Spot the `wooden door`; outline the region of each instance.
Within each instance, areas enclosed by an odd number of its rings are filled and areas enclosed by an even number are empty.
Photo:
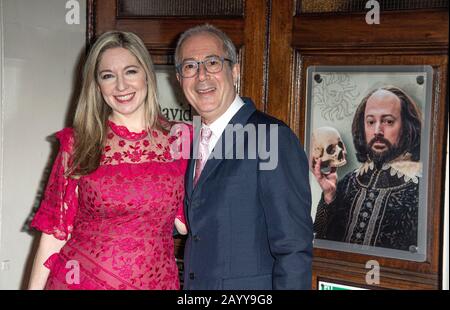
[[[432,177],[428,179],[427,250],[426,261],[420,262],[314,248],[313,285],[316,289],[319,280],[370,288],[415,289],[437,289],[440,285],[440,248],[442,243],[441,220],[443,216],[443,205],[446,128],[446,103],[448,67],[448,4],[443,1],[381,1],[381,24],[367,24],[365,17],[368,10],[364,6],[367,1],[314,1],[310,0],[296,1],[273,0],[270,21],[269,65],[267,112],[287,121],[303,142],[305,137],[307,102],[307,70],[310,66],[401,65],[431,65],[434,72],[433,95],[431,112],[432,132],[429,151],[430,159],[427,169]],[[381,269],[380,284],[367,286],[365,277],[367,273],[366,262],[376,259]]]
[[[380,264],[382,275],[380,283],[369,288],[390,288],[437,289],[440,284],[440,250],[442,242],[441,221],[443,214],[444,173],[445,164],[446,106],[448,63],[448,2],[443,0],[424,1],[395,0],[381,1],[381,24],[368,25],[365,20],[367,1],[351,0],[226,0],[88,0],[88,40],[107,30],[115,29],[135,32],[143,39],[157,65],[173,65],[173,57],[177,36],[189,27],[204,23],[216,25],[227,33],[238,48],[241,70],[241,77],[238,90],[240,95],[252,98],[258,108],[286,122],[305,143],[307,88],[306,72],[310,66],[325,65],[429,65],[433,67],[434,77],[432,107],[432,134],[430,143],[428,168],[431,176],[428,186],[427,259],[425,263],[381,257],[376,258]],[[364,287],[366,272],[365,263],[374,257],[367,255],[315,248],[314,253],[313,284],[316,289],[318,280],[323,279]],[[182,242],[176,241],[177,256],[182,259]]]

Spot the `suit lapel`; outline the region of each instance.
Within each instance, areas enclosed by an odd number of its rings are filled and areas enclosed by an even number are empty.
[[[225,131],[224,131],[218,141],[213,151],[205,165],[199,179],[197,184],[192,190],[192,194],[206,181],[211,174],[219,165],[225,158],[225,155],[232,151],[236,142],[234,138],[232,143],[228,143],[228,145],[225,145]],[[253,103],[250,99],[243,98],[244,104],[241,108],[233,117],[230,121],[228,125],[240,124],[244,126],[246,125],[249,118],[253,113],[256,109]],[[212,158],[212,155],[220,143],[221,149],[221,155],[220,159]],[[191,184],[193,183],[193,179],[192,175],[194,166],[191,162],[192,166],[192,169],[190,166],[191,175],[187,176],[191,179]],[[198,138],[197,140],[194,145],[194,146],[198,145]],[[240,133],[236,130],[236,134]],[[190,161],[193,162],[195,161],[193,160]]]

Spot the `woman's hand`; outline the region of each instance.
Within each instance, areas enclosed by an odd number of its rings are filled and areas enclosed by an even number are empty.
[[[180,235],[186,235],[188,232],[187,226],[181,221],[177,218],[175,220],[175,226]]]

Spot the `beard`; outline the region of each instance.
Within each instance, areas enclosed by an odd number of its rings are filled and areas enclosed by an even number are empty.
[[[397,145],[392,145],[389,141],[382,137],[375,137],[367,144],[368,157],[373,161],[377,168],[381,168],[383,164],[391,161],[399,156],[403,153],[398,147]],[[386,146],[386,150],[380,152],[378,151],[374,151],[373,146],[376,142],[380,143],[384,143]]]

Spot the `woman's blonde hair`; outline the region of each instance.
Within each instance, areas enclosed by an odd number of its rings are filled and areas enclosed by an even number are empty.
[[[145,99],[144,105],[146,128],[149,130],[153,128],[161,130],[165,130],[167,126],[167,122],[162,115],[158,104],[156,78],[151,57],[141,39],[136,35],[129,32],[111,31],[103,34],[97,39],[91,48],[85,63],[83,71],[82,89],[78,101],[75,113],[73,125],[75,139],[73,156],[67,174],[73,177],[77,177],[91,173],[98,168],[105,139],[107,128],[107,121],[112,111],[104,100],[97,82],[98,76],[98,67],[104,52],[109,49],[122,47],[126,49],[135,56],[145,72],[147,81],[147,95]]]

